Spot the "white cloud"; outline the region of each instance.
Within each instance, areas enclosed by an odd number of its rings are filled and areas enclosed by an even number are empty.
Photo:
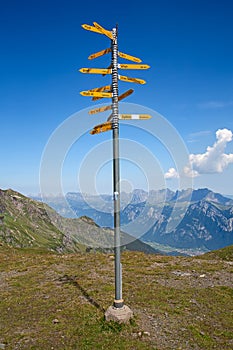
[[[219,129],[216,133],[216,141],[213,146],[208,146],[205,153],[201,154],[189,154],[189,163],[184,169],[184,175],[194,177],[201,174],[222,173],[227,166],[231,163],[233,163],[233,154],[228,154],[224,153],[227,143],[232,141],[233,137],[232,131],[227,129]]]
[[[174,168],[170,168],[165,174],[164,176],[165,178],[166,179],[179,178],[179,174],[178,173]]]
[[[183,170],[183,175],[189,177],[196,177],[202,174],[221,173],[224,171],[229,164],[233,163],[233,154],[226,154],[225,151],[227,144],[233,140],[233,134],[231,130],[225,129],[219,129],[216,133],[216,141],[213,146],[208,146],[205,153],[199,154],[189,154],[189,164],[186,165]],[[178,178],[179,175],[174,168],[170,168],[165,175],[166,179]]]

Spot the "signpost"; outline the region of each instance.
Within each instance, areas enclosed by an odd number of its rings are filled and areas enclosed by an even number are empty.
[[[120,101],[125,98],[132,94],[134,91],[133,89],[130,89],[128,90],[122,94],[118,97],[118,101]]]
[[[112,107],[110,104],[109,106],[105,106],[93,109],[94,110],[91,110],[88,112],[90,115],[95,114],[109,110],[113,109],[112,108]]]
[[[118,56],[125,59],[135,62],[139,63],[142,62],[140,58],[135,57],[121,52],[118,52]]]
[[[103,34],[110,38],[111,40],[115,39],[113,37],[113,35],[112,31],[109,31],[105,29],[100,25],[96,22],[93,22],[94,26]]]
[[[126,76],[118,75],[119,80],[127,82],[129,82],[141,84],[145,84],[146,82],[145,80],[137,78],[131,78]]]
[[[110,91],[111,89],[111,85],[108,85],[100,87],[97,88],[89,89],[89,91]]]
[[[143,120],[150,119],[151,117],[150,115],[146,114],[119,114],[119,119],[124,120],[133,120],[131,119],[138,120],[138,119]]]
[[[144,69],[142,70],[147,69],[151,67],[149,65],[137,64],[118,64],[118,68],[121,69]]]
[[[93,135],[94,134],[95,134],[108,131],[112,129],[112,123],[110,122],[106,122],[95,126],[91,132],[89,133]]]
[[[111,52],[111,48],[107,48],[107,49],[99,51],[99,52],[92,54],[88,57],[89,60],[96,59],[94,58],[100,57],[106,54]]]
[[[82,73],[97,74],[111,74],[112,72],[112,70],[111,69],[107,69],[91,68],[81,68],[79,71]]]
[[[81,95],[86,96],[98,97],[103,98],[101,97],[105,98],[103,97],[111,98],[113,96],[111,92],[110,93],[108,92],[103,92],[93,91],[87,90],[89,91],[84,91],[80,92]]]
[[[93,54],[87,58],[94,59],[103,55],[111,52],[111,64],[107,69],[91,68],[84,68],[80,69],[80,73],[95,73],[104,75],[111,74],[111,86],[102,87],[80,92],[82,96],[92,96],[94,100],[101,98],[108,97],[112,97],[112,105],[101,107],[89,111],[89,115],[110,110],[112,111],[106,122],[95,126],[89,133],[92,135],[112,130],[113,150],[113,189],[114,211],[114,242],[115,264],[115,298],[112,306],[109,307],[105,314],[106,321],[112,320],[118,322],[126,322],[131,318],[133,314],[129,307],[125,305],[122,296],[122,278],[121,255],[120,228],[120,183],[119,154],[119,119],[125,120],[134,119],[150,119],[152,116],[145,114],[119,114],[119,102],[134,92],[131,88],[119,96],[118,89],[118,80],[132,83],[145,84],[144,80],[136,78],[129,78],[118,74],[118,69],[140,69],[144,70],[151,67],[145,64],[118,64],[118,57],[132,61],[137,63],[141,63],[141,59],[118,51],[118,27],[113,28],[110,32],[97,23],[93,21],[94,27],[86,24],[82,25],[83,29],[105,35],[111,40],[111,48],[106,49]]]

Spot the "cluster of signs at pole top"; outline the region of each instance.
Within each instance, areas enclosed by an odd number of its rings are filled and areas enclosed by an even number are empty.
[[[97,88],[95,88],[85,91],[81,91],[80,95],[92,97],[92,100],[95,101],[104,98],[113,98],[112,88],[111,84]],[[150,66],[145,64],[141,64],[141,59],[118,51],[118,57],[135,62],[137,64],[117,64],[118,69],[131,69],[129,70],[137,69],[144,70],[150,68]],[[106,35],[109,39],[113,40],[114,39],[112,31],[107,30],[97,23],[93,22],[94,26],[83,24],[82,27],[87,30],[101,34]],[[106,122],[95,126],[90,132],[91,135],[111,130],[112,128],[112,113],[108,118]],[[112,74],[112,67],[111,65],[107,68],[102,69],[100,68],[82,68],[79,70],[81,73],[98,74],[102,74],[103,77],[108,74]],[[147,114],[119,114],[118,118],[123,120],[138,119],[149,119],[152,117]],[[118,74],[118,80],[131,83],[146,84],[145,80],[137,78],[133,78],[121,75]],[[91,60],[102,56],[111,52],[113,50],[110,48],[105,49],[90,55],[90,56],[87,58]],[[101,107],[89,111],[89,114],[94,114],[112,109],[112,105]],[[133,93],[134,91],[133,89],[129,89],[118,97],[118,101],[120,101]]]

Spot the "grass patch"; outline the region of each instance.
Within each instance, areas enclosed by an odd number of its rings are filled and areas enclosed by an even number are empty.
[[[164,350],[184,349],[190,350],[195,343],[198,350],[213,349],[229,350],[232,344],[232,288],[229,284],[229,280],[224,281],[224,273],[228,279],[231,266],[227,264],[199,259],[156,256],[132,252],[122,253],[123,275],[123,297],[134,312],[134,317],[129,324],[123,325],[112,322],[107,323],[104,319],[104,311],[112,304],[114,297],[114,266],[111,255],[98,253],[88,254],[82,253],[63,255],[28,249],[16,249],[0,247],[0,286],[1,290],[0,309],[1,320],[0,325],[0,343],[6,344],[6,350],[20,349],[61,350],[89,349]],[[189,276],[173,275],[173,271],[190,272]],[[208,270],[206,280],[198,277],[201,272]],[[220,282],[215,277],[216,271],[222,276]]]

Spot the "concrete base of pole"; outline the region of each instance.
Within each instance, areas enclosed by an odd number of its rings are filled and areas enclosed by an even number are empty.
[[[105,317],[106,321],[112,321],[120,323],[126,323],[133,317],[133,313],[131,309],[126,305],[120,308],[117,308],[112,305],[112,306],[109,307],[105,313]]]

